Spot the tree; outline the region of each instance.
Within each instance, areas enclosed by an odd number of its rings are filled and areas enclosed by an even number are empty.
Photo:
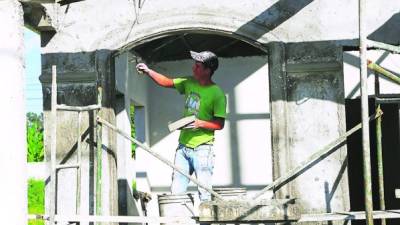
[[[43,161],[44,157],[43,131],[43,115],[41,114],[37,114],[32,112],[28,112],[26,116],[27,116],[27,145],[28,149],[27,150],[27,158],[28,162],[38,162]]]

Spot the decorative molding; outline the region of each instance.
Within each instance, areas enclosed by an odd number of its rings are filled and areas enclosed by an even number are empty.
[[[81,83],[96,82],[97,80],[97,73],[95,72],[69,72],[65,73],[60,73],[57,75],[57,79],[58,83]],[[43,73],[39,78],[40,82],[43,84],[47,84],[51,83],[51,74],[49,73]]]
[[[286,67],[286,72],[291,73],[301,73],[308,72],[306,73],[315,72],[325,72],[341,70],[342,66],[339,62],[327,62],[325,63],[316,63],[296,64],[287,64]]]

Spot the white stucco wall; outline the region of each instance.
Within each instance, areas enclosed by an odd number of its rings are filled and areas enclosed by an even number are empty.
[[[1,178],[0,193],[0,198],[2,202],[0,213],[1,220],[3,224],[26,224],[28,211],[27,206],[27,164],[26,160],[27,146],[26,142],[25,91],[23,87],[25,82],[24,75],[25,71],[24,58],[23,17],[23,9],[20,2],[9,0],[0,1],[0,19],[2,22],[0,40],[0,66],[3,72],[2,77],[4,84],[0,91],[0,103],[2,107],[0,114],[3,119],[0,134],[0,139],[2,144],[2,148],[0,160],[0,174]]]
[[[359,67],[360,63],[359,58],[359,51],[350,51],[348,52],[344,52],[343,57],[343,65],[345,80],[345,97],[349,99],[360,97],[360,71]],[[387,52],[379,50],[371,50],[367,52],[367,58],[393,73],[398,76],[400,75],[400,55],[396,54],[391,54]],[[382,76],[379,76],[380,90],[380,94],[400,94],[400,85],[393,82]],[[375,76],[373,71],[368,70],[368,91],[369,95],[375,95]]]
[[[172,1],[156,0],[143,1],[115,0],[111,3],[107,0],[86,0],[69,5],[45,4],[46,10],[51,19],[52,26],[56,29],[57,33],[42,51],[46,53],[53,52],[71,52],[92,51],[96,49],[114,49],[122,47],[129,43],[147,38],[152,35],[184,29],[209,30],[225,33],[230,33],[265,44],[271,41],[294,42],[330,40],[352,40],[358,38],[358,0],[317,1],[308,0],[296,1],[287,1],[269,0],[265,1],[253,0],[244,1],[240,0],[202,0],[201,2],[193,0],[176,0]],[[400,2],[396,0],[369,0],[367,4],[367,33],[369,34],[377,30],[399,10]]]

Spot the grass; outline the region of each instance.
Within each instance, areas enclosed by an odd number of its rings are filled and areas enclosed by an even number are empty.
[[[44,211],[45,184],[44,180],[39,180],[29,179],[28,182],[28,213],[31,214],[44,214],[45,209]],[[27,225],[44,225],[44,221],[40,220],[30,220]]]

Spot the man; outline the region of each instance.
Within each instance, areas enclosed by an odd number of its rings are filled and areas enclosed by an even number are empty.
[[[214,135],[214,130],[221,130],[224,126],[226,115],[226,99],[224,93],[221,88],[214,83],[211,78],[218,66],[218,59],[216,55],[209,51],[204,51],[199,53],[190,51],[191,56],[195,61],[192,67],[193,77],[187,77],[172,79],[149,68],[143,63],[139,63],[136,68],[139,72],[143,72],[153,79],[159,85],[163,87],[174,88],[181,94],[185,95],[184,117],[188,116],[195,115],[196,119],[188,128],[180,130],[179,144],[175,156],[175,165],[184,170],[187,174],[191,174],[195,173],[198,180],[209,188],[212,188],[212,177],[214,165],[214,153],[213,149]],[[171,190],[172,194],[180,194],[186,192],[189,181],[190,180],[178,172],[174,170],[172,181]],[[206,201],[211,200],[211,194],[204,189],[199,187],[199,196],[201,201]]]

